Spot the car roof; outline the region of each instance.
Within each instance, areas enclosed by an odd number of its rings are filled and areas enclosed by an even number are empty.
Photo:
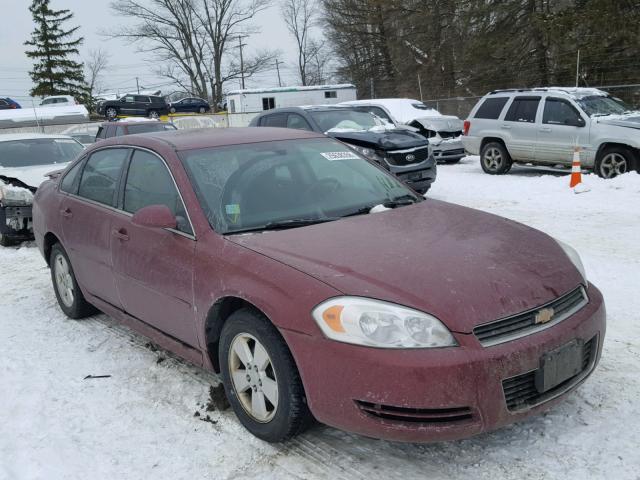
[[[573,98],[579,98],[587,96],[608,96],[607,92],[595,88],[583,87],[539,87],[537,88],[507,89],[497,90],[490,91],[488,95],[530,93],[545,93],[543,92],[558,94],[572,97]]]
[[[210,128],[175,130],[114,137],[101,141],[99,145],[120,145],[139,146],[151,148],[155,147],[169,146],[178,151],[236,145],[262,142],[316,138],[326,138],[323,134],[295,129],[263,127],[233,127],[231,128]]]
[[[0,135],[0,142],[7,141],[12,141],[27,140],[48,138],[55,139],[71,139],[70,135],[60,134],[52,134],[30,133],[17,133],[13,134],[4,134]]]
[[[151,120],[133,120],[131,121],[106,121],[101,123],[100,126],[105,127],[109,125],[121,126],[125,126],[145,124],[156,124],[161,125],[166,124],[170,124],[170,122]]]

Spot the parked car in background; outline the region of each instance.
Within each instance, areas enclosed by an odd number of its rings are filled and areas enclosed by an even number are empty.
[[[0,110],[19,109],[21,108],[20,104],[8,97],[1,97],[0,100]]]
[[[211,110],[209,103],[205,100],[200,98],[192,97],[188,97],[177,101],[171,102],[168,104],[169,112],[172,113],[198,113],[203,114]]]
[[[64,135],[68,135],[75,139],[81,143],[86,146],[91,144],[95,142],[97,132],[99,128],[99,124],[82,124],[84,125],[73,126],[67,129],[62,132]]]
[[[40,106],[43,107],[57,107],[78,105],[78,103],[73,96],[65,95],[60,95],[58,96],[52,96],[46,97],[41,101]]]
[[[485,432],[543,412],[581,384],[594,370],[600,358],[605,332],[605,308],[601,292],[589,281],[576,251],[541,232],[495,215],[436,200],[422,198],[389,173],[365,160],[343,143],[314,132],[279,128],[235,128],[165,132],[113,138],[92,146],[60,176],[45,182],[35,194],[34,227],[36,242],[50,268],[54,293],[63,312],[72,319],[91,315],[96,307],[188,360],[220,373],[226,394],[239,421],[258,438],[278,443],[302,431],[313,416],[322,423],[371,437],[414,442],[457,439]]]
[[[134,134],[174,130],[178,129],[172,124],[167,122],[153,121],[118,121],[116,122],[105,122],[100,125],[95,136],[95,141],[103,140],[107,138]]]
[[[580,157],[582,167],[593,171],[601,177],[610,178],[639,168],[640,156],[640,112],[634,111],[622,102],[597,88],[547,88],[519,89],[493,91],[484,96],[473,109],[464,124],[463,142],[467,151],[480,157],[481,166],[487,174],[506,174],[514,164],[524,164],[567,167],[571,165],[575,147],[579,146],[581,150]]]
[[[368,111],[397,126],[408,126],[415,128],[417,132],[428,138],[433,148],[433,153],[436,161],[444,163],[457,163],[466,155],[461,141],[463,122],[456,116],[443,115],[418,100],[406,99],[373,99],[345,102],[341,103],[363,111]]]
[[[347,106],[322,106],[295,107],[275,109],[260,114],[252,119],[250,126],[292,128],[323,133],[346,143],[369,160],[375,162],[394,174],[421,194],[427,192],[437,176],[436,164],[428,141],[419,134],[381,121],[374,115],[356,110]]]
[[[132,95],[128,94],[117,100],[106,100],[100,103],[97,108],[98,114],[104,116],[110,120],[122,115],[126,116],[130,115],[143,116],[151,118],[157,118],[161,115],[166,115],[168,112],[168,106],[164,98],[160,96],[138,95]]]
[[[33,194],[42,182],[46,180],[46,175],[55,170],[63,169],[71,161],[75,159],[84,147],[71,137],[63,135],[28,134],[0,134],[0,245],[6,246],[16,242],[33,238],[32,225],[32,210]]]

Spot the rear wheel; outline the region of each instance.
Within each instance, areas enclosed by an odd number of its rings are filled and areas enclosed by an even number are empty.
[[[233,409],[242,424],[255,436],[269,442],[281,442],[299,433],[309,424],[312,417],[308,409],[301,380],[296,365],[286,344],[277,330],[265,317],[250,309],[241,309],[232,314],[225,323],[221,334],[219,352],[219,362],[226,394]]]
[[[489,142],[482,148],[480,159],[482,168],[485,173],[496,175],[508,173],[512,166],[512,160],[504,145],[498,142]]]
[[[155,110],[150,110],[148,113],[148,117],[152,119],[158,119],[159,117],[159,113]]]
[[[596,160],[595,165],[596,174],[602,178],[609,179],[628,172],[632,170],[633,160],[633,154],[627,148],[614,146],[605,148],[600,154]]]
[[[65,314],[69,317],[74,319],[78,319],[86,317],[97,312],[95,308],[86,301],[77,283],[71,264],[64,248],[57,242],[51,249],[49,262],[54,289],[58,303]]]
[[[200,107],[199,109],[199,113],[202,114],[204,114],[206,111],[205,107]]]
[[[108,119],[114,119],[117,117],[118,113],[117,109],[114,107],[107,107],[105,111],[105,114]]]

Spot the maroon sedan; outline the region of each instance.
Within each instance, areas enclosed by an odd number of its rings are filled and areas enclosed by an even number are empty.
[[[461,438],[500,427],[546,409],[586,379],[598,363],[605,332],[605,309],[599,289],[588,282],[576,251],[539,231],[496,216],[419,196],[390,175],[333,139],[300,130],[260,128],[163,132],[106,139],[90,148],[58,178],[44,183],[37,191],[33,214],[36,241],[51,270],[54,289],[61,308],[70,318],[80,318],[100,309],[186,359],[220,373],[232,407],[245,428],[266,441],[281,441],[301,431],[313,417],[325,424],[369,436],[406,441],[428,441]]]

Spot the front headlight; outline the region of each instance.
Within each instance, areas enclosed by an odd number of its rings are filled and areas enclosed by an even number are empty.
[[[28,190],[24,188],[11,186],[12,185],[0,185],[0,203],[6,206],[14,206],[31,205],[33,201],[33,194]]]
[[[555,239],[558,244],[563,250],[567,256],[574,265],[581,275],[584,281],[585,288],[588,285],[586,271],[582,262],[579,254],[574,248],[567,244],[557,239]]]
[[[314,308],[312,315],[324,334],[331,339],[346,343],[383,348],[427,348],[457,346],[457,342],[448,329],[436,318],[420,311],[381,301],[359,297],[337,297],[327,300]]]
[[[376,152],[374,149],[354,145],[350,145],[350,147],[368,159],[373,161],[380,162],[384,161],[384,157]]]

